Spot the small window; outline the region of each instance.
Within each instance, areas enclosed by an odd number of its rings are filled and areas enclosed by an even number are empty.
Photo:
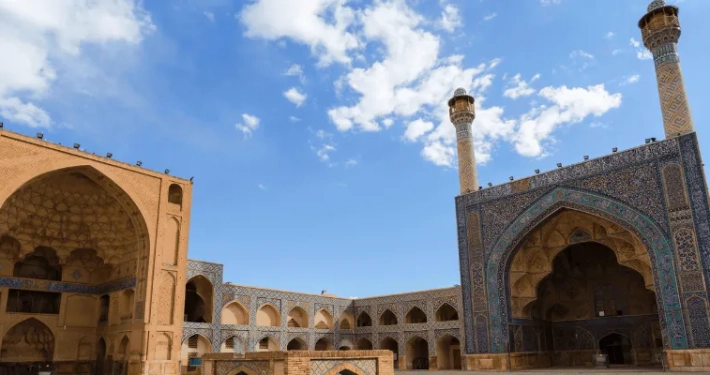
[[[268,350],[269,342],[268,343],[268,338],[264,338],[259,341],[259,349],[262,350]]]
[[[225,344],[227,349],[233,349],[234,347],[234,337],[230,337],[230,338],[226,340]]]
[[[173,184],[169,186],[168,198],[168,202],[170,203],[179,205],[180,207],[182,206],[183,194],[182,188],[178,185],[177,184]]]
[[[197,348],[198,344],[198,336],[196,335],[194,335],[188,338],[188,348],[195,349]]]

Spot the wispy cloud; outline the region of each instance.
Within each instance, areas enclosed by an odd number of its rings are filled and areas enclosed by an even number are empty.
[[[295,107],[299,107],[303,105],[307,98],[307,96],[305,93],[301,93],[297,88],[293,87],[283,93],[284,96],[291,102],[297,106]]]
[[[246,139],[251,137],[253,132],[257,130],[261,121],[258,117],[245,113],[242,116],[242,122],[235,124],[235,128],[243,133],[245,138]]]
[[[497,13],[492,13],[488,15],[483,18],[484,21],[489,21],[493,19],[497,16]]]

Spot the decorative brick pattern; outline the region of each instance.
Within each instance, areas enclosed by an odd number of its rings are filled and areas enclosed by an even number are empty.
[[[688,103],[679,61],[669,61],[656,67],[656,74],[664,126],[666,138],[669,138],[694,132],[694,127]]]
[[[347,363],[361,370],[364,375],[377,375],[377,361],[374,359],[357,359],[345,360],[339,359],[337,360],[311,360],[310,363],[311,375],[327,375],[335,368]]]

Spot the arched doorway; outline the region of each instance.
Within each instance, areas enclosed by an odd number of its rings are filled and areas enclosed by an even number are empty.
[[[326,338],[319,338],[321,339],[317,340],[314,347],[316,351],[320,351],[333,350],[333,345],[331,341]]]
[[[599,342],[599,348],[602,353],[608,355],[609,364],[614,365],[628,365],[633,364],[632,349],[632,344],[630,339],[616,333],[612,333],[602,338]]]
[[[372,342],[364,337],[357,342],[357,350],[372,350],[373,348]]]
[[[184,340],[181,346],[181,355],[180,359],[183,372],[188,371],[193,371],[202,366],[202,356],[206,353],[211,353],[212,351],[211,342],[206,338],[198,334],[190,336]]]
[[[295,338],[288,342],[287,346],[287,350],[290,351],[301,351],[308,350],[308,346],[304,340],[300,338]]]
[[[445,335],[438,340],[436,345],[437,367],[439,370],[456,369],[461,369],[461,358],[460,343],[458,339],[450,335]]]
[[[415,370],[422,369],[429,369],[429,350],[427,341],[417,336],[415,336],[408,341],[406,347],[406,355],[408,363],[407,369],[411,369]]]
[[[393,360],[394,368],[398,370],[399,356],[399,349],[397,341],[390,337],[387,337],[381,341],[380,346],[380,350],[390,350],[393,354]]]
[[[213,287],[211,282],[203,276],[199,275],[189,280],[186,285],[186,291],[184,311],[184,321],[189,322],[212,323]]]
[[[5,335],[2,340],[2,355],[0,355],[0,362],[20,363],[27,362],[50,362],[53,360],[55,341],[53,333],[45,324],[34,318],[30,318],[19,323],[12,327]]]

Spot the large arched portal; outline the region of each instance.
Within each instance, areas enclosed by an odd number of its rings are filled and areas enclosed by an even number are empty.
[[[417,336],[410,339],[406,344],[406,349],[407,369],[419,370],[420,369],[429,369],[429,350],[427,341]]]
[[[651,365],[659,356],[660,328],[653,272],[649,255],[644,245],[634,234],[617,224],[596,216],[572,210],[564,210],[558,212],[526,237],[512,259],[509,272],[510,312],[515,321],[509,325],[509,350],[518,353],[545,353],[531,359],[538,366],[590,366],[596,354],[609,352],[609,359],[616,364]],[[631,351],[632,340],[615,340],[611,345],[602,339],[611,332],[620,333],[625,337],[637,337],[638,347]]]
[[[124,190],[107,175],[90,166],[79,166],[38,173],[37,169],[49,169],[44,165],[17,172],[28,177],[20,183],[19,175],[7,175],[0,193],[0,276],[13,279],[5,297],[6,320],[0,362],[65,361],[65,371],[73,372],[71,360],[91,361],[94,339],[76,340],[87,335],[87,329],[98,325],[113,326],[144,318],[146,287],[151,239],[144,215],[147,211],[142,200],[135,200],[134,190]],[[98,293],[108,283],[116,297],[114,305],[109,297],[92,296],[84,293]],[[105,345],[96,349],[96,355],[111,356],[118,362],[115,350],[109,353]],[[53,335],[48,327],[61,329],[61,334]],[[20,319],[27,319],[13,327]]]

